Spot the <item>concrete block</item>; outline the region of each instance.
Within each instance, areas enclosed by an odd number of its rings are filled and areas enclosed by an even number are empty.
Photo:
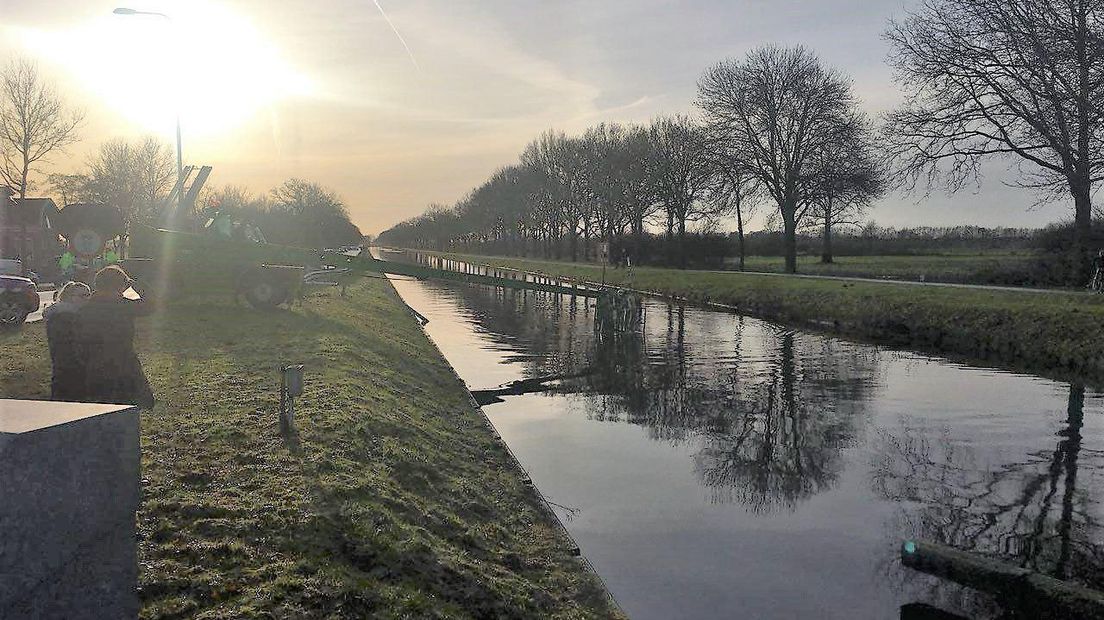
[[[0,399],[0,619],[36,618],[95,619],[136,618],[138,614],[136,521],[140,490],[139,413],[133,406]]]

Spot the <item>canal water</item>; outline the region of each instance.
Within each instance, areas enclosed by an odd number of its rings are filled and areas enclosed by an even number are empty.
[[[396,280],[394,285],[408,304],[429,319],[426,331],[472,390],[486,390],[527,378],[529,393],[504,396],[483,408],[626,612],[634,619],[709,618],[898,618],[902,604],[924,603],[974,618],[995,617],[999,602],[899,566],[898,549],[903,539],[921,539],[1003,557],[1014,564],[1104,587],[1104,533],[1100,500],[1104,493],[1104,398],[1081,386],[961,364],[796,330],[732,313],[652,300],[645,301],[643,325],[637,334],[614,338],[594,334],[594,299],[460,284]]]

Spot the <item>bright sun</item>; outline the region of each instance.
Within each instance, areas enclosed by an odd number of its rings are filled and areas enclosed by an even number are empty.
[[[311,94],[313,87],[309,79],[286,64],[277,47],[263,37],[250,20],[219,5],[199,0],[176,3],[166,9],[149,3],[119,0],[119,4],[136,10],[165,12],[172,20],[150,15],[116,15],[109,13],[90,22],[64,30],[14,29],[15,40],[35,55],[61,67],[114,110],[146,131],[163,131],[179,112],[188,135],[212,135],[232,129],[273,104],[292,96]]]

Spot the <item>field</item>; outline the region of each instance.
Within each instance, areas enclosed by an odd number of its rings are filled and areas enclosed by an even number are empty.
[[[713,302],[727,305],[749,315],[969,360],[1104,386],[1104,296],[1077,292],[1046,293],[930,286],[888,282],[865,282],[783,277],[734,272],[685,271],[661,268],[605,269],[605,282],[699,302]],[[603,279],[603,268],[594,265],[486,256],[451,255],[462,260],[591,281]]]
[[[471,403],[467,393],[386,282],[364,278],[344,298],[331,289],[292,309],[261,313],[234,305],[227,296],[178,298],[139,326],[140,353],[160,403],[142,416],[143,496],[139,516],[142,618],[562,618],[617,617],[599,581],[571,554],[571,546]],[[0,397],[43,398],[48,395],[49,365],[42,324],[0,336]],[[278,433],[276,365],[280,362],[306,363],[306,389],[297,406],[299,444],[295,448]]]
[[[833,263],[823,264],[818,256],[799,256],[798,271],[802,274],[876,278],[882,279],[987,284],[1019,284],[1025,281],[1037,261],[1036,257],[1029,253],[981,253],[975,254],[909,255],[877,256],[836,256]],[[773,272],[780,273],[784,271],[784,261],[782,257],[748,256],[745,263],[747,271]],[[736,259],[729,258],[725,268],[736,269],[738,264]]]

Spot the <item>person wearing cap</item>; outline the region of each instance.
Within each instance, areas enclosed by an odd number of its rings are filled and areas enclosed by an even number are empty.
[[[123,294],[137,285],[122,268],[116,265],[109,265],[96,272],[93,296],[80,308],[80,337],[88,362],[89,373],[86,385],[90,402],[132,404],[148,409],[154,405],[154,396],[134,347],[136,318],[150,314],[153,309],[149,301],[142,296],[140,291],[137,299],[128,298]]]

